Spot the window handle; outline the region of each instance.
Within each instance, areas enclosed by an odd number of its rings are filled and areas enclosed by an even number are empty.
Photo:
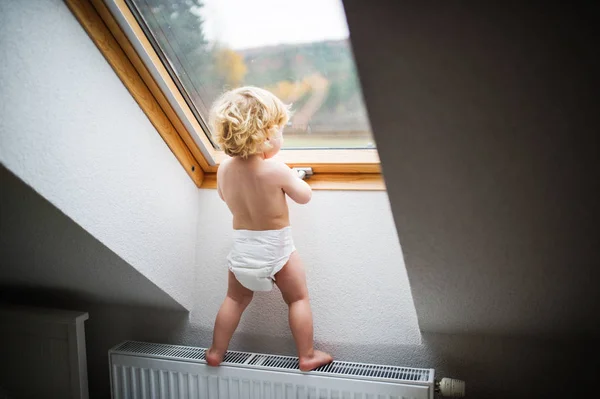
[[[313,171],[311,167],[300,167],[298,168],[293,168],[293,170],[297,172],[300,178],[304,180],[308,179],[309,177],[313,175]]]

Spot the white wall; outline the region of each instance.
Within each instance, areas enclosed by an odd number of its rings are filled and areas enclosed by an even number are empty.
[[[192,304],[198,190],[65,4],[61,0],[0,1],[0,108],[0,162],[104,244],[182,304],[188,307]]]
[[[386,345],[419,344],[420,337],[415,310],[400,247],[386,193],[382,192],[332,192],[316,191],[309,205],[290,204],[291,222],[296,246],[305,263],[315,322],[315,335],[317,340],[328,345],[350,344],[363,345]],[[192,315],[192,322],[200,328],[210,329],[226,290],[227,272],[226,256],[230,248],[232,227],[230,212],[214,190],[200,190],[198,230],[198,274],[196,303]],[[287,310],[279,292],[275,291],[265,294],[257,294],[240,325],[239,332],[270,337],[289,337]]]

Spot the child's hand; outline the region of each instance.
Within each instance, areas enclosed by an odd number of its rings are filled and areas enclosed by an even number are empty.
[[[296,172],[296,173],[300,179],[304,180],[309,177],[312,176],[312,169],[310,168],[293,168],[293,171]]]

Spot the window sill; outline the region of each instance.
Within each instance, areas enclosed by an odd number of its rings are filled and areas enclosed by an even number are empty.
[[[336,149],[284,149],[277,154],[275,158],[287,164],[291,167],[311,167],[316,174],[356,174],[360,173],[373,174],[379,174],[381,170],[379,158],[377,150],[373,149],[340,150]],[[205,169],[207,173],[216,172],[218,165],[225,159],[229,157],[221,151],[215,151],[215,155],[216,165]]]
[[[385,191],[386,189],[384,181],[381,174],[377,173],[318,173],[306,180],[313,190],[349,191]],[[216,173],[206,173],[200,188],[205,189],[216,189],[217,185],[216,177]]]

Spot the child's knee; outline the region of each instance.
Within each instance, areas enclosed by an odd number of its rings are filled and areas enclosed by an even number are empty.
[[[228,293],[228,297],[235,302],[242,306],[246,307],[251,301],[253,297],[253,292],[249,292],[251,293],[240,294],[236,294]]]
[[[285,295],[283,297],[284,300],[288,306],[292,305],[293,303],[303,301],[309,301],[308,294],[302,291],[299,291],[299,292],[291,294]]]

